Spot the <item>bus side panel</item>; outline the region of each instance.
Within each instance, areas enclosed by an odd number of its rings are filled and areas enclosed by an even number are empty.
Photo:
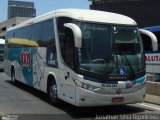
[[[60,87],[61,85],[59,80],[60,76],[57,60],[58,59],[54,59],[52,58],[57,58],[56,55],[53,54],[48,51],[46,47],[41,47],[37,48],[36,52],[33,56],[33,87],[39,89],[44,92],[47,93],[47,84],[48,76],[50,75],[54,76],[55,80],[57,84],[58,90],[58,96],[60,99]]]
[[[160,54],[157,52],[153,53],[155,52],[151,53],[146,53],[145,56],[146,65],[146,69],[148,80],[155,81],[160,81],[160,71],[159,73],[160,69],[160,66],[159,68],[160,62]]]
[[[46,66],[47,66],[46,63],[47,53],[46,55],[47,51],[47,48],[43,47],[38,47],[40,48],[34,48],[36,52],[35,51],[32,57],[33,63],[32,62],[33,68],[33,87],[43,91],[46,92],[46,91],[47,82],[46,77],[47,79],[46,74],[48,75]]]
[[[5,71],[10,77],[11,75],[11,67],[14,66],[16,80],[40,90],[44,91],[42,92],[47,92],[47,79],[49,74],[51,74],[55,75],[56,83],[57,81],[58,86],[60,86],[59,77],[59,69],[53,67],[46,64],[47,52],[47,48],[43,47],[35,48],[31,48],[27,47],[25,48],[12,48],[8,49],[8,57],[6,61],[5,59]],[[53,61],[50,61],[51,64]],[[54,61],[55,62],[55,63],[58,61]],[[59,91],[60,93],[60,88]]]
[[[56,77],[57,84],[60,84],[58,83],[59,75],[59,70],[50,66],[46,65],[47,52],[47,48],[43,47],[35,48],[31,48],[27,47],[29,48],[14,48],[8,49],[8,60],[5,60],[6,62],[5,70],[8,75],[11,76],[11,67],[13,64],[15,71],[15,76],[17,80],[23,83],[45,92],[47,92],[47,79],[49,74],[51,73],[57,76]]]
[[[32,53],[34,50],[34,54],[32,54],[32,61],[33,77],[33,87],[42,91],[46,93],[47,93],[47,84],[48,76],[50,75],[54,76],[55,79],[58,87],[58,92],[60,92],[60,87],[59,74],[60,76],[57,62],[57,59],[51,59],[57,56],[54,55],[49,53],[51,52],[47,51],[47,48],[45,47],[40,47],[36,48],[32,48]]]
[[[8,59],[11,63],[10,65],[12,66],[13,64],[15,71],[15,76],[17,80],[22,82],[28,85],[32,86],[33,84],[32,79],[33,79],[32,75],[33,77],[32,61],[32,54],[34,54],[34,48],[33,50],[30,48],[12,48],[8,50]],[[11,72],[11,69],[10,70]]]
[[[60,70],[59,69],[47,66],[48,67],[45,67],[44,75],[43,79],[40,84],[41,88],[41,92],[42,91],[46,93],[47,93],[47,86],[48,76],[51,75],[54,77],[57,85],[58,95],[59,98],[61,98],[60,95],[61,91],[60,87],[61,89],[60,75]]]
[[[42,59],[44,58],[45,61],[46,57],[43,57],[44,56],[38,54],[38,48],[31,48],[27,47],[29,48],[12,48],[8,50],[8,59],[5,63],[9,65],[6,67],[7,71],[11,71],[11,67],[13,64],[15,71],[15,76],[17,80],[22,82],[30,86],[34,87],[38,89],[40,89],[40,80],[43,79],[43,72],[45,69],[45,65],[43,60]],[[44,53],[46,53],[45,50],[46,49],[43,49]],[[11,75],[11,72],[8,72],[9,75]],[[41,67],[42,65],[43,67],[43,68]],[[45,54],[43,55],[45,56]]]

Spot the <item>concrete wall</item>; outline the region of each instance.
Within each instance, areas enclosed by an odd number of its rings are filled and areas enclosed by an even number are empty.
[[[146,89],[146,93],[144,101],[147,102],[154,104],[160,105],[160,83],[158,82],[147,82]]]
[[[160,83],[158,82],[147,82],[146,87],[146,94],[150,94],[158,96],[160,96]]]

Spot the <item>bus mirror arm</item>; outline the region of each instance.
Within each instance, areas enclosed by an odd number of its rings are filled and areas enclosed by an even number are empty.
[[[139,29],[140,33],[145,35],[151,38],[152,45],[153,51],[157,51],[158,49],[158,41],[156,36],[151,32],[143,29]]]
[[[81,48],[82,44],[82,33],[80,29],[76,24],[70,23],[65,23],[64,26],[71,29],[72,30],[74,35],[75,47],[80,48]]]

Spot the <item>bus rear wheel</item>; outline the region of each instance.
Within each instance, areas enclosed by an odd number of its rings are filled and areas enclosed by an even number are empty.
[[[15,74],[15,70],[13,69],[12,68],[11,75],[11,80],[14,85],[16,82]]]
[[[57,105],[59,102],[58,93],[57,88],[57,84],[56,83],[52,81],[52,83],[51,81],[48,87],[48,94],[50,102],[54,105]]]

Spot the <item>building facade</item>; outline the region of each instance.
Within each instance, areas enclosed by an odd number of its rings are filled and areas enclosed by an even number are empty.
[[[128,16],[132,18],[137,22],[139,27],[143,28],[144,27],[155,26],[160,25],[160,17],[159,13],[160,9],[160,0],[88,0],[93,2],[92,3],[90,7],[92,9],[105,11],[118,13],[121,14]]]
[[[9,28],[14,26],[27,20],[32,19],[29,17],[15,17],[13,18],[12,18],[8,20],[4,21],[0,23],[0,38],[5,39],[6,30]]]
[[[16,17],[35,17],[36,15],[36,9],[34,7],[34,3],[32,2],[21,1],[9,0],[8,3],[8,19],[10,19]]]
[[[16,25],[32,18],[36,16],[36,9],[34,7],[34,3],[32,2],[21,1],[13,0],[8,0],[8,20],[4,21],[0,23],[0,38],[5,39],[6,30],[11,27],[15,26]]]

